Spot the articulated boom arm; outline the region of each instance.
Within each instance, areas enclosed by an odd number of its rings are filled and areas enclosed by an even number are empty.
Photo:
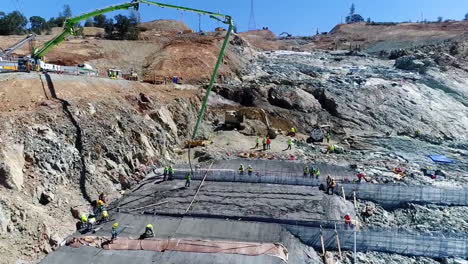
[[[75,34],[74,25],[79,22],[98,15],[118,10],[123,10],[132,8],[138,10],[140,4],[145,4],[152,5],[163,8],[168,8],[197,13],[203,15],[207,15],[211,18],[222,22],[228,25],[228,28],[210,80],[210,82],[203,100],[201,108],[198,114],[195,126],[192,135],[192,140],[196,137],[199,126],[202,120],[207,107],[207,104],[210,93],[216,80],[219,69],[222,63],[225,51],[228,44],[230,36],[234,28],[234,24],[231,16],[221,14],[202,10],[166,4],[148,0],[134,0],[130,2],[101,9],[96,10],[76,17],[71,18],[65,21],[63,32],[47,43],[39,50],[35,50],[32,55],[35,60],[39,60],[48,53],[50,49],[64,41],[67,36]]]
[[[191,8],[183,7],[167,4],[160,3],[148,0],[137,0],[136,2],[142,3],[150,5],[154,5],[163,8],[171,8],[180,10],[185,11],[197,13],[204,15],[207,15],[214,19],[218,20],[229,25],[233,23],[233,22],[230,16],[212,12],[196,9]],[[220,20],[223,19],[225,20]]]
[[[98,15],[118,10],[123,10],[132,8],[138,9],[138,2],[133,2],[117,5],[111,6],[106,8],[100,9],[71,18],[66,20],[64,24],[64,28],[63,32],[51,40],[46,43],[40,50],[35,50],[32,55],[35,60],[40,59],[44,56],[49,52],[51,48],[58,45],[65,40],[66,37],[70,35],[74,35],[75,33],[74,25],[79,22]]]
[[[35,50],[32,55],[35,60],[40,59],[46,55],[53,47],[58,45],[65,40],[65,38],[76,33],[74,27],[74,25],[81,21],[91,18],[98,15],[118,10],[123,10],[132,8],[138,11],[140,3],[157,6],[163,8],[170,8],[197,13],[210,16],[212,18],[218,20],[231,26],[233,26],[233,22],[230,16],[220,14],[202,10],[195,9],[160,3],[152,1],[146,0],[134,0],[134,1],[122,4],[116,5],[86,13],[66,20],[64,24],[63,32],[51,40],[46,43],[40,50]]]

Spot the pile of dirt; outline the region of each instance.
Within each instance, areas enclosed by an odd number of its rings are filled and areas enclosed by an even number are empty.
[[[465,34],[468,28],[468,21],[452,21],[454,22],[432,23],[383,23],[369,24],[365,23],[345,24],[341,24],[332,29],[328,35],[320,35],[313,40],[317,47],[325,49],[345,49],[351,46],[369,50],[373,52],[381,50],[403,48],[435,42],[439,42]]]
[[[151,54],[146,58],[146,63],[144,66],[143,79],[148,82],[153,83],[158,80],[172,78],[172,76],[177,76],[185,83],[207,82],[210,78],[217,60],[221,46],[225,36],[225,32],[220,32],[214,35],[207,35],[203,36],[195,34],[185,37],[181,37],[173,39],[161,48],[159,52]],[[243,66],[248,58],[247,56],[239,56],[243,50],[242,41],[236,36],[231,36],[231,44],[228,48],[219,72],[219,82],[223,82],[228,79],[236,78],[238,72]],[[234,45],[239,42],[241,45]]]
[[[168,32],[173,33],[182,32],[186,31],[191,30],[186,24],[180,21],[174,20],[164,19],[160,19],[162,20],[156,20],[148,22],[141,23],[138,27],[139,27],[141,31],[149,31]]]
[[[275,35],[272,31],[268,30],[254,30],[250,31],[239,33],[239,36],[243,37],[252,46],[260,50],[286,50],[290,49],[289,45],[280,41],[277,41]]]

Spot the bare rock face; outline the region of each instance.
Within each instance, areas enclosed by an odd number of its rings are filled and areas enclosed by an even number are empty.
[[[0,203],[0,234],[5,233],[6,233],[8,229],[8,225],[10,224],[10,215],[9,211],[6,210],[6,203],[5,205],[3,201],[1,202]]]
[[[8,188],[15,190],[21,190],[23,186],[24,179],[23,178],[23,168],[25,164],[24,153],[24,146],[19,144],[12,144],[10,145],[6,145],[0,152],[0,184]]]

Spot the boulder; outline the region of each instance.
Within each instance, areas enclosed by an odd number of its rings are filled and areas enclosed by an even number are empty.
[[[270,88],[268,92],[268,101],[273,105],[283,108],[288,109],[292,109],[297,110],[303,112],[311,112],[315,110],[320,109],[320,104],[313,95],[308,93],[303,90],[297,88],[293,88],[280,86],[278,87]]]
[[[161,107],[160,109],[150,114],[150,117],[154,120],[162,124],[165,129],[173,135],[177,137],[178,131],[177,125],[174,122],[172,113],[165,107]]]
[[[431,64],[429,60],[420,60],[415,57],[416,56],[410,55],[408,56],[404,56],[397,59],[396,59],[395,63],[395,67],[399,69],[411,71],[416,71],[420,73],[424,73],[430,65]]]
[[[23,168],[25,164],[24,153],[24,146],[20,144],[12,144],[10,145],[5,145],[3,149],[0,150],[0,184],[8,188],[15,190],[21,190],[23,186],[23,180],[24,182],[23,173]]]

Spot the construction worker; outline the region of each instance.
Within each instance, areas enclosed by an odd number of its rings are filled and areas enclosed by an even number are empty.
[[[140,237],[140,239],[144,239],[152,237],[154,237],[153,225],[151,224],[147,224],[149,225],[146,225],[145,231]]]
[[[320,170],[318,167],[314,169],[314,175],[317,180],[319,178],[321,173],[320,174]]]
[[[349,216],[348,214],[344,216],[344,218],[345,228],[347,229],[351,227],[351,223],[352,223],[350,215]]]
[[[185,177],[186,180],[185,187],[190,187],[191,181],[191,172],[187,172],[186,176]]]
[[[244,173],[244,165],[242,164],[240,164],[240,166],[238,170],[240,175],[243,175]]]
[[[357,174],[358,182],[359,183],[361,183],[363,178],[365,177],[364,173],[360,172]]]
[[[335,179],[330,177],[329,181],[328,179],[327,182],[328,180],[327,187],[327,194],[333,195],[334,193],[334,189],[336,186],[336,181]],[[331,194],[330,193],[330,189],[331,190]]]
[[[269,137],[267,137],[266,140],[266,146],[269,151],[271,148],[271,141]]]
[[[287,142],[288,145],[287,150],[291,150],[292,148],[292,140],[290,137]]]
[[[361,215],[363,219],[363,220],[367,222],[368,218],[370,217],[374,214],[374,210],[373,206],[369,205],[371,204],[366,203],[365,207],[361,213]]]
[[[266,149],[266,138],[264,138],[262,140],[263,148],[264,152]]]
[[[113,240],[117,238],[118,234],[118,229],[119,225],[118,223],[114,223],[112,226],[112,233],[111,231],[112,236],[111,239]]]
[[[100,223],[104,222],[108,222],[109,221],[109,217],[107,209],[103,209],[101,215]]]
[[[174,169],[172,165],[170,165],[168,169],[168,174],[169,180],[173,180],[174,173]]]
[[[253,169],[251,165],[249,165],[247,169],[248,175],[251,176],[253,172]]]
[[[104,202],[102,200],[98,200],[96,204],[96,209],[94,211],[94,215],[101,215],[102,213],[103,208],[104,206]]]
[[[306,165],[305,165],[303,170],[304,176],[308,176],[309,174],[309,167]]]
[[[326,137],[327,143],[329,143],[331,138],[331,133],[329,132],[327,132]]]
[[[333,153],[335,151],[335,147],[332,143],[331,145],[329,145],[327,149],[327,153],[325,154]]]
[[[86,232],[87,231],[92,231],[97,221],[95,216],[94,215],[90,215],[88,219],[88,224]]]
[[[169,170],[167,166],[164,166],[163,173],[163,180],[166,181],[167,180],[168,170]]]
[[[258,136],[256,138],[256,144],[254,148],[255,149],[256,149],[260,146],[259,145],[260,140]]]
[[[84,214],[83,213],[80,217],[80,229],[87,229],[88,223],[88,219],[86,215]]]
[[[291,136],[295,136],[296,132],[297,132],[296,128],[292,127],[290,130],[289,135]]]

